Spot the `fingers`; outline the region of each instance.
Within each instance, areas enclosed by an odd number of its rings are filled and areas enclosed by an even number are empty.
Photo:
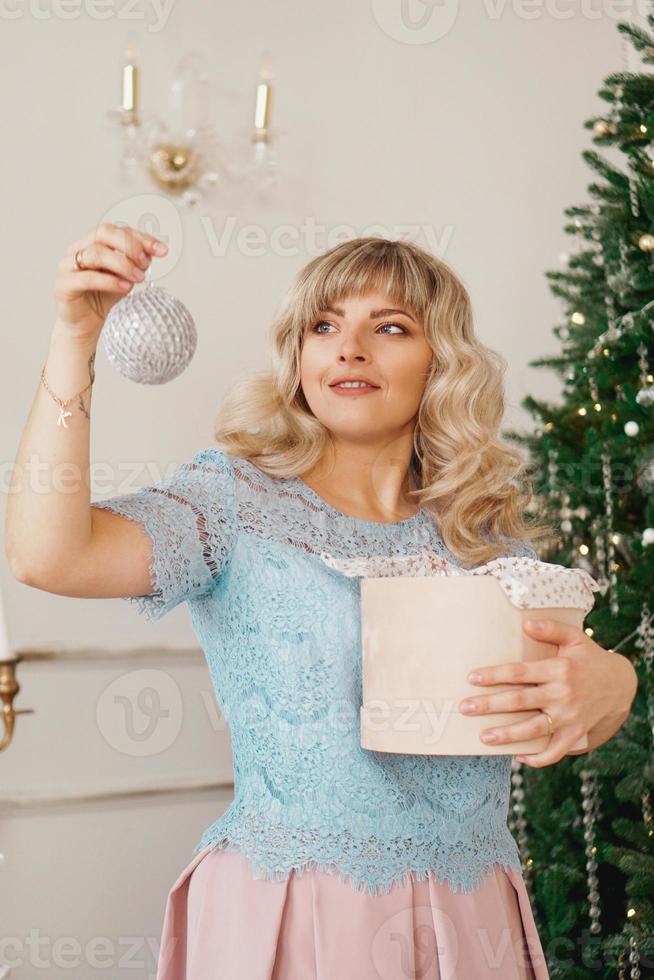
[[[78,250],[84,249],[83,264],[90,264],[87,258],[90,248],[96,244],[104,245],[121,252],[127,256],[136,264],[140,264],[144,268],[143,262],[154,255],[163,256],[167,251],[166,243],[152,235],[129,226],[120,227],[111,223],[103,222],[74,242],[68,247],[67,255],[73,257]]]
[[[524,620],[523,627],[529,635],[543,642],[567,646],[571,646],[583,642],[587,637],[583,630],[574,625],[551,619],[542,619]]]
[[[120,227],[110,223],[103,223],[97,228],[96,241],[122,251],[136,263],[142,255],[146,259],[153,254],[163,255],[167,250],[166,244],[154,236],[129,226]]]
[[[122,278],[133,282],[142,281],[145,276],[145,272],[151,261],[151,257],[146,255],[141,259],[140,245],[135,249],[133,243],[130,247],[130,251],[135,257],[135,261],[122,251],[98,242],[94,242],[84,248],[81,258],[84,266],[94,269],[111,271]],[[78,276],[81,270],[77,268],[74,257],[67,257],[67,271]]]
[[[488,713],[495,713],[499,712],[533,710],[540,707],[544,699],[558,693],[558,689],[553,685],[544,682],[537,685],[511,688],[503,692],[498,692],[486,695],[476,694],[472,696],[467,696],[460,706],[462,713],[479,716]]]
[[[516,755],[515,760],[535,768],[540,768],[557,763],[566,756],[579,739],[585,732],[578,726],[567,726],[554,732],[545,750],[539,753],[531,753],[524,755]]]
[[[63,300],[69,300],[89,290],[109,291],[123,293],[128,292],[134,283],[142,281],[154,255],[165,255],[168,246],[156,237],[128,226],[120,227],[111,223],[104,222],[72,243],[59,264],[56,288],[56,296]],[[79,251],[83,252],[79,257],[86,269],[79,270],[74,258]]]
[[[492,686],[496,684],[529,684],[542,683],[558,678],[565,669],[555,656],[531,661],[511,661],[478,669],[479,680],[469,682],[476,687]]]
[[[125,295],[132,287],[134,283],[109,274],[94,270],[73,272],[67,276],[59,277],[56,284],[55,293],[56,299],[62,302],[69,302],[80,294],[91,290],[117,292]]]
[[[137,282],[143,280],[145,273],[122,254],[107,247],[91,243],[84,252],[84,263],[91,267],[81,270],[77,268],[72,257],[67,256],[60,262],[56,285],[56,296],[63,301],[70,300],[90,290],[96,289],[102,291],[107,290],[125,293]]]
[[[549,722],[544,712],[540,712],[532,718],[508,725],[485,729],[480,734],[481,741],[487,744],[500,745],[507,745],[510,749],[510,744],[515,742],[549,735]]]
[[[539,684],[521,686],[513,686],[504,691],[485,694],[477,693],[468,695],[459,704],[459,712],[464,715],[480,717],[502,713],[541,710],[545,704],[552,715],[551,705],[555,706],[555,716],[558,726],[572,723],[577,716],[581,698],[574,695],[574,691],[560,670],[554,670],[551,676],[542,679]]]

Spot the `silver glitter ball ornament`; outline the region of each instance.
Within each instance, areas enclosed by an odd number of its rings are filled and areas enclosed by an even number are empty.
[[[195,352],[197,344],[197,333],[193,318],[183,303],[149,280],[149,269],[141,289],[135,288],[112,307],[105,321],[102,332],[104,347],[109,361],[120,374],[133,381],[144,384],[163,384],[175,378],[187,367]]]

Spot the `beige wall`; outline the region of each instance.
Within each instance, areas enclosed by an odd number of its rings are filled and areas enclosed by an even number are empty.
[[[89,0],[54,7],[17,0],[2,7],[2,94],[3,288],[0,296],[3,342],[0,429],[4,483],[38,380],[53,318],[52,284],[58,259],[70,242],[109,214],[128,219],[153,207],[171,244],[170,258],[156,263],[164,285],[188,304],[197,322],[200,347],[187,372],[160,388],[136,385],[116,375],[100,348],[92,412],[92,462],[106,466],[113,479],[95,489],[95,498],[137,488],[212,442],[212,419],[224,393],[235,378],[267,365],[267,325],[285,289],[305,261],[337,240],[339,226],[397,237],[413,226],[413,237],[452,264],[471,291],[479,335],[509,360],[507,425],[532,425],[518,404],[527,391],[554,398],[560,386],[555,376],[526,367],[527,360],[557,350],[551,329],[562,315],[543,278],[569,244],[563,233],[563,207],[585,200],[590,175],[579,154],[592,143],[581,122],[603,107],[595,92],[606,73],[626,67],[611,3],[446,3],[434,9],[450,29],[424,44],[398,20],[399,2],[371,2],[175,3],[163,14],[148,4],[107,3],[102,21]],[[39,592],[13,581],[4,561],[0,576],[13,647],[78,652],[68,660],[22,664],[20,704],[38,712],[19,719],[15,743],[3,757],[0,893],[14,908],[3,932],[24,941],[31,928],[48,937],[159,937],[166,891],[183,868],[201,831],[223,810],[230,794],[191,789],[169,796],[61,803],[37,801],[53,792],[71,795],[230,779],[228,732],[212,724],[205,697],[201,713],[189,708],[211,685],[184,606],[153,625],[120,600],[75,600]],[[255,82],[262,51],[271,50],[275,75],[273,125],[284,132],[279,148],[280,183],[272,206],[226,194],[192,212],[176,212],[169,202],[141,200],[155,191],[145,180],[127,187],[116,179],[116,134],[106,122],[105,110],[117,101],[122,48],[130,33],[138,40],[145,107],[164,110],[164,86],[174,61],[194,47],[206,55],[215,89],[214,115],[225,143],[250,123]],[[102,693],[114,678],[148,668],[168,673],[186,710],[174,744],[144,758],[122,751],[97,721]],[[261,230],[265,246],[254,255],[240,235],[252,224]],[[88,978],[97,974],[85,963],[56,970],[57,977]],[[141,955],[144,966],[119,971],[122,978],[150,975],[153,959]],[[26,968],[11,976],[53,975]],[[97,659],[83,655],[91,647],[107,651]],[[416,2],[415,19],[430,8]]]

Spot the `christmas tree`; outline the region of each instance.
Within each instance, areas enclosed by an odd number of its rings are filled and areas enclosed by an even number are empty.
[[[528,362],[555,371],[563,381],[559,405],[527,397],[521,403],[537,422],[531,433],[505,432],[506,438],[527,448],[527,474],[535,494],[530,507],[558,530],[539,550],[540,560],[586,569],[601,586],[584,628],[601,647],[629,656],[638,673],[639,687],[629,718],[611,740],[588,753],[566,757],[555,765],[533,768],[513,762],[511,824],[521,850],[524,872],[551,978],[654,977],[654,823],[652,812],[654,705],[652,662],[654,655],[654,151],[654,75],[645,69],[654,63],[654,1],[646,19],[652,32],[622,21],[617,28],[640,59],[643,71],[609,74],[599,92],[607,111],[585,123],[595,147],[612,147],[619,162],[615,165],[593,148],[581,154],[596,176],[586,189],[592,203],[567,209],[565,230],[574,243],[562,270],[546,272],[550,289],[565,308],[565,322],[553,328],[561,353]]]

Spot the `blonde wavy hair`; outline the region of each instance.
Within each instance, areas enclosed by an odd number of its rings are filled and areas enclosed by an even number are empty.
[[[237,383],[224,399],[213,429],[219,447],[229,454],[246,458],[272,477],[296,477],[312,469],[324,455],[331,438],[329,430],[312,414],[301,387],[300,358],[305,332],[324,309],[345,298],[381,288],[393,304],[410,310],[421,322],[434,355],[418,411],[410,469],[413,487],[408,494],[431,513],[444,544],[463,562],[477,565],[507,553],[498,537],[533,540],[554,534],[551,526],[527,521],[523,513],[535,495],[526,473],[527,464],[520,453],[503,442],[498,434],[505,410],[503,379],[507,363],[501,355],[481,343],[474,334],[471,304],[466,288],[446,264],[413,242],[361,236],[338,245],[306,263],[287,292],[271,324],[272,368]]]

